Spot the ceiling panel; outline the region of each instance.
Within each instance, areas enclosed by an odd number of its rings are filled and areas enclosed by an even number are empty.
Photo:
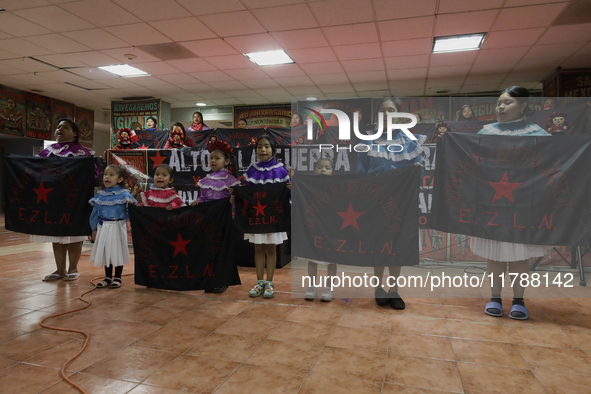
[[[235,49],[240,53],[244,53],[268,51],[279,50],[283,48],[268,34],[264,34],[246,35],[245,36],[225,38],[225,42]]]
[[[94,28],[96,26],[56,6],[48,6],[46,7],[42,7],[15,11],[14,13],[19,16],[46,28],[54,32],[63,32]]]
[[[386,21],[382,21],[378,23],[379,30],[382,41],[413,39],[429,37],[433,37],[433,25],[436,17],[431,16],[429,17],[423,17],[407,19],[402,19]]]
[[[221,14],[208,15],[200,16],[199,19],[215,33],[220,37],[238,36],[248,34],[265,33],[266,31],[262,25],[247,11],[243,11],[239,12],[232,12]]]
[[[157,76],[171,74],[177,74],[182,73],[182,71],[162,61],[157,61],[159,62],[141,63],[134,64],[134,66],[154,76]]]
[[[253,10],[252,13],[256,19],[260,22],[267,31],[279,31],[300,29],[313,28],[318,26],[310,10],[306,4],[299,4],[295,5],[285,5],[277,7]]]
[[[440,0],[438,12],[442,14],[449,13],[460,13],[462,12],[479,10],[496,9],[501,7],[506,0],[488,0],[484,1],[464,0]]]
[[[549,4],[523,7],[513,8],[506,8],[500,11],[499,15],[492,27],[492,31],[508,30],[512,30],[517,27],[522,28],[529,28],[549,26],[565,7],[567,3],[558,3],[556,4]]]
[[[348,73],[353,72],[358,72],[383,70],[385,69],[384,62],[383,58],[379,57],[381,58],[359,60],[355,60],[345,61],[341,62],[342,66]]]
[[[287,65],[266,66],[261,69],[263,70],[266,74],[274,78],[277,77],[283,77],[300,76],[305,74],[297,64],[289,64]]]
[[[191,12],[195,16],[197,16],[220,13],[225,13],[244,10],[246,9],[240,0],[177,0],[175,1]]]
[[[248,68],[252,67],[254,63],[244,56],[245,55],[239,55],[219,56],[207,57],[206,60],[211,64],[221,70],[225,70],[238,69]]]
[[[107,49],[123,47],[128,47],[129,43],[120,39],[109,33],[101,29],[91,29],[89,30],[83,30],[63,33],[63,35],[75,41],[94,49]]]
[[[497,9],[487,11],[467,12],[455,14],[438,15],[436,21],[435,36],[441,36],[476,33],[488,31],[498,13]]]
[[[2,0],[2,8],[3,8],[9,11],[13,11],[23,9],[32,8],[51,5],[51,3],[46,0]]]
[[[377,28],[375,23],[365,23],[361,24],[356,24],[344,26],[328,27],[323,29],[326,38],[331,45],[344,45],[368,43],[378,42]]]
[[[111,0],[115,3],[124,8],[144,21],[156,21],[177,18],[182,18],[187,16],[187,10],[173,0]]]
[[[568,57],[572,55],[586,44],[582,42],[569,44],[568,43],[545,45],[536,45],[531,48],[526,54],[523,58],[524,60],[533,59],[542,59],[550,57]]]
[[[374,0],[377,19],[378,20],[400,19],[420,16],[435,15],[437,0],[397,0],[394,7],[391,0]]]
[[[263,79],[243,80],[242,82],[243,84],[252,89],[267,88],[279,87],[280,85],[276,82],[270,78],[265,78],[267,79]]]
[[[398,41],[383,42],[382,46],[385,57],[389,57],[408,56],[430,54],[432,47],[432,39],[428,38],[419,39]]]
[[[144,45],[171,42],[171,39],[170,39],[152,27],[145,23],[135,24],[110,27],[105,28],[106,31],[132,45]]]
[[[334,52],[339,59],[340,60],[352,60],[372,58],[376,58],[382,56],[379,43],[373,43],[371,44],[360,44],[352,45],[334,46],[333,48]]]
[[[426,78],[427,76],[427,68],[412,68],[408,69],[387,70],[387,76],[390,81],[399,80],[404,80]]]
[[[331,26],[347,24],[361,23],[373,21],[373,12],[370,0],[330,0],[326,1],[309,3],[309,6],[321,26]]]
[[[428,74],[428,78],[448,78],[462,76],[466,75],[469,71],[471,67],[471,64],[466,64],[462,65],[444,66],[433,67],[429,67]]]
[[[222,82],[233,81],[236,79],[231,76],[221,71],[207,71],[209,72],[190,73],[188,74],[199,80],[206,83],[215,82]]]
[[[353,72],[348,72],[347,75],[349,79],[353,84],[363,82],[381,82],[385,83],[386,79],[386,72],[382,70],[377,71],[373,71]]]
[[[25,40],[42,47],[57,53],[61,53],[76,52],[85,51],[93,49],[68,38],[60,34],[49,34],[47,35],[42,35],[29,37],[25,38]]]
[[[282,87],[292,87],[312,85],[313,83],[309,77],[307,76],[293,76],[291,77],[280,77],[274,78],[275,81],[279,83]]]
[[[334,62],[338,60],[330,47],[325,47],[323,48],[295,49],[287,51],[288,55],[298,64],[312,63],[325,62]]]
[[[0,40],[0,49],[19,56],[35,56],[42,55],[53,54],[54,52],[42,46],[36,45],[23,39],[19,38],[14,38],[12,39]]]
[[[309,29],[305,30],[282,32],[270,32],[271,36],[281,45],[284,50],[293,49],[300,49],[329,46],[329,45],[325,37],[320,29]]]
[[[390,57],[386,57],[385,59],[386,69],[404,69],[416,67],[427,67],[429,60],[429,55],[419,55],[417,56],[408,56]]]
[[[197,55],[201,57],[220,56],[237,54],[240,53],[233,48],[224,40],[218,38],[214,39],[184,42],[180,44],[185,47]]]
[[[52,33],[52,31],[39,25],[38,24],[27,20],[9,12],[2,12],[0,15],[0,31],[16,36],[21,37]]]
[[[184,18],[178,18],[174,20],[164,20],[151,22],[150,25],[169,38],[175,41],[185,41],[205,39],[217,37],[214,33],[195,17],[186,17]],[[183,29],[178,27],[183,26]]]
[[[341,84],[350,83],[350,81],[346,74],[328,74],[324,75],[311,75],[310,77],[314,83],[314,84],[318,85]]]
[[[345,73],[339,62],[326,62],[324,63],[316,63],[304,64],[300,65],[301,68],[306,74],[311,75],[332,74],[335,73]]]
[[[197,72],[214,71],[217,69],[209,63],[202,59],[196,58],[198,59],[184,59],[167,61],[168,64],[182,71],[187,72]]]
[[[60,6],[60,7],[81,18],[99,27],[123,25],[141,22],[141,20],[109,0],[86,0],[84,1],[79,1],[66,3]]]
[[[488,49],[512,47],[532,45],[537,41],[544,32],[546,28],[533,28],[529,29],[511,30],[487,33],[481,49]]]
[[[551,44],[575,42],[587,41],[591,40],[591,24],[577,24],[579,25],[559,26],[552,26],[546,31],[537,43],[538,44]]]

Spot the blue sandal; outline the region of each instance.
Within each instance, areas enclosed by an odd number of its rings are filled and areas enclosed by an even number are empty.
[[[485,314],[496,317],[500,317],[503,315],[502,308],[502,304],[497,302],[490,302],[486,304],[485,310]]]
[[[513,304],[509,315],[510,318],[518,320],[526,320],[529,318],[529,314],[528,309],[524,306],[517,304]]]

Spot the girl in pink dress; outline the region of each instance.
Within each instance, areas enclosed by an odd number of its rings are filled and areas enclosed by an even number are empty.
[[[174,180],[173,175],[174,170],[170,166],[163,164],[157,166],[154,176],[154,183],[155,187],[145,192],[140,193],[141,202],[138,206],[162,207],[170,210],[185,206],[185,204],[182,199],[170,185],[171,185]]]

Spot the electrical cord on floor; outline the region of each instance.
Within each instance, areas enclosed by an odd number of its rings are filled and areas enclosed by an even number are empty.
[[[60,331],[72,332],[82,334],[86,338],[82,347],[78,353],[64,363],[60,372],[62,378],[69,384],[84,394],[88,394],[85,390],[66,376],[66,372],[67,366],[84,352],[90,339],[90,334],[84,331],[60,327],[56,327],[47,325],[44,322],[48,319],[80,311],[86,309],[91,306],[90,301],[84,299],[83,296],[97,289],[95,280],[104,279],[104,276],[92,278],[90,282],[94,287],[80,295],[77,299],[87,304],[81,308],[59,313],[45,317],[39,324],[44,328]],[[132,276],[135,274],[127,274],[121,276]]]

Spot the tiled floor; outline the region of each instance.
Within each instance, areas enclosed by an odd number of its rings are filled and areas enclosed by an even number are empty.
[[[240,270],[244,285],[233,288],[221,295],[206,295],[202,292],[180,293],[150,290],[134,285],[132,277],[124,278],[124,288],[97,290],[87,296],[93,305],[84,311],[51,319],[49,324],[86,330],[91,336],[89,347],[68,369],[68,374],[89,393],[173,394],[180,393],[384,393],[423,394],[454,393],[527,393],[570,394],[591,393],[591,298],[527,299],[532,319],[521,322],[504,317],[498,319],[483,315],[486,289],[471,292],[472,298],[458,298],[441,291],[439,298],[406,298],[408,309],[401,311],[377,307],[371,299],[335,299],[332,303],[309,302],[289,296],[291,269],[279,269],[276,274],[277,296],[274,300],[249,299],[247,293],[256,278],[252,268]],[[41,329],[39,322],[43,317],[83,305],[75,298],[90,288],[89,280],[102,274],[88,260],[88,249],[80,262],[81,278],[75,282],[41,283],[40,278],[54,268],[50,245],[28,244],[27,237],[6,231],[0,226],[0,393],[19,394],[37,393],[66,394],[78,392],[60,379],[59,369],[82,345],[81,335]],[[580,288],[572,293],[584,296],[588,291]],[[124,275],[132,272],[132,267],[125,267]]]

